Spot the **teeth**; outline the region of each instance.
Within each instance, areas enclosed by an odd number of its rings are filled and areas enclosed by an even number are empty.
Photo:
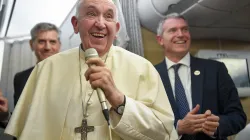
[[[186,42],[187,41],[177,41],[174,43],[178,44],[182,44]]]
[[[95,33],[90,34],[96,37],[104,37],[106,35],[97,33]]]

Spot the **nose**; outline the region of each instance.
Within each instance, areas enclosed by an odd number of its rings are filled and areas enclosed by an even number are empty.
[[[178,30],[177,33],[178,38],[179,37],[183,37],[183,31],[182,30]]]
[[[105,28],[106,27],[105,24],[105,20],[101,15],[96,21],[95,26],[96,24],[96,28],[97,27],[101,30]]]
[[[52,49],[51,48],[51,46],[48,40],[45,45],[45,49],[48,50]]]

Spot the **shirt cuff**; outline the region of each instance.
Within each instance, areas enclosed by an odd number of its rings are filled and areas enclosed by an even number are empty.
[[[218,126],[213,136],[210,136],[211,138],[216,139],[218,136]]]
[[[178,136],[178,140],[180,140],[182,137],[183,136],[178,134],[178,129],[179,121],[178,119],[176,126],[176,128]]]
[[[113,108],[111,108],[109,112],[110,118],[110,123],[113,128],[117,126],[121,119],[122,115],[117,114]]]

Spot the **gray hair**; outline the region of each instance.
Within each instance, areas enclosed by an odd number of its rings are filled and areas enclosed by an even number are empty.
[[[79,12],[81,5],[82,2],[83,4],[84,0],[78,0],[76,6],[76,15],[75,15],[78,19],[79,16]],[[115,15],[116,13],[115,21],[118,21],[118,9],[116,5],[115,8]],[[115,4],[115,3],[114,2],[114,4]]]
[[[178,18],[182,19],[188,24],[187,20],[183,17],[185,16],[183,16],[178,13],[171,13],[167,15],[159,22],[157,30],[157,36],[161,36],[163,33],[163,26],[166,20],[172,18]]]
[[[38,32],[49,31],[56,31],[58,35],[58,39],[60,43],[60,36],[61,32],[59,28],[55,25],[50,23],[42,22],[37,24],[31,29],[30,33],[32,42],[33,41],[38,37],[36,36],[40,33]]]

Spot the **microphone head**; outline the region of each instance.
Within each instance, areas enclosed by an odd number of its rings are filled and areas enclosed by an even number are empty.
[[[86,49],[84,53],[85,59],[86,60],[90,59],[88,58],[99,57],[98,53],[97,53],[96,49],[92,48],[88,48],[90,49]]]

